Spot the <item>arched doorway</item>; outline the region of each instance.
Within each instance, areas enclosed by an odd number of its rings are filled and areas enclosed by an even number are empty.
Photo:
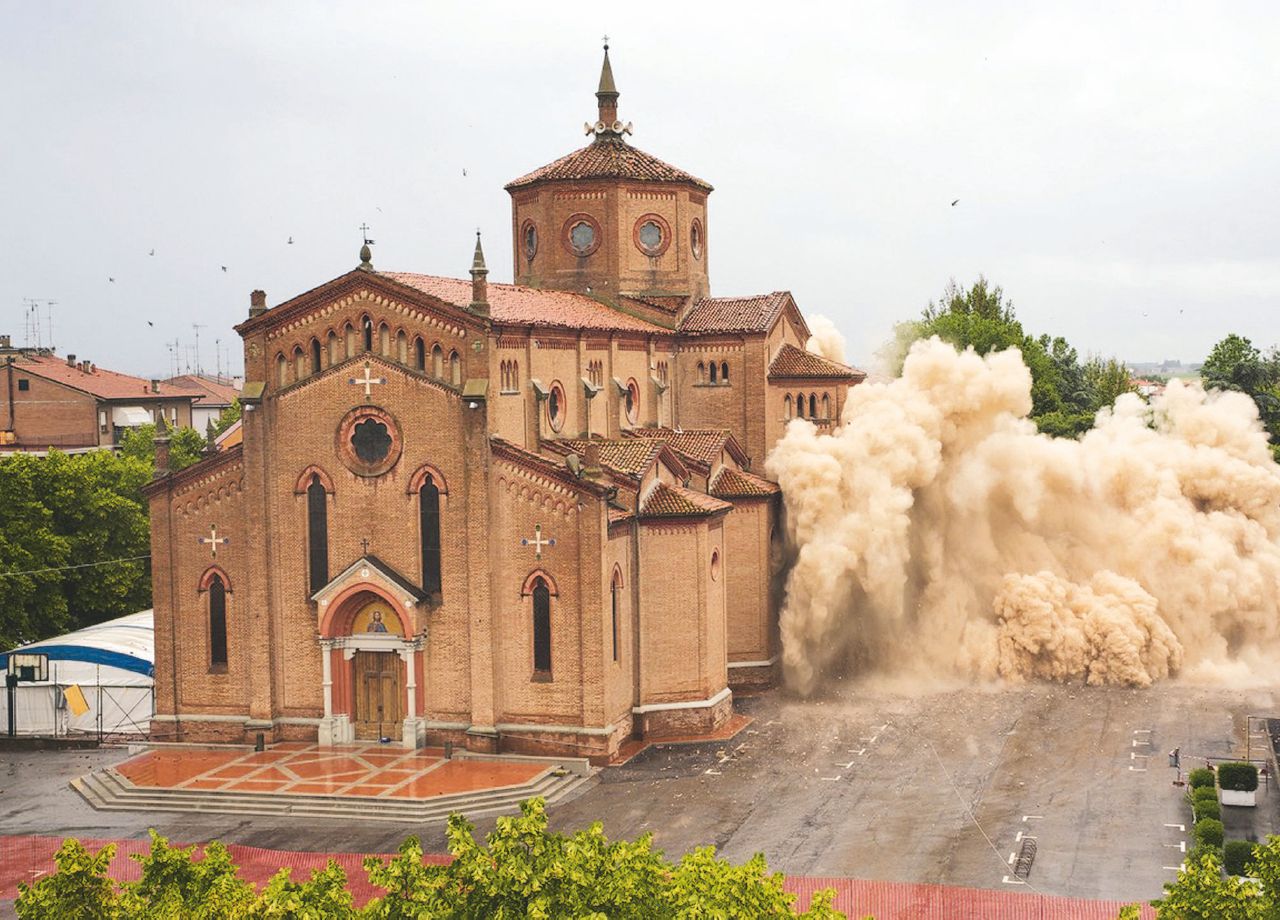
[[[354,739],[359,740],[378,740],[399,735],[405,714],[404,665],[398,650],[356,647],[352,660],[352,686],[353,694],[351,716]],[[351,634],[353,639],[364,637],[379,639],[392,636],[403,638],[399,618],[385,600],[376,596],[365,600],[354,612]]]

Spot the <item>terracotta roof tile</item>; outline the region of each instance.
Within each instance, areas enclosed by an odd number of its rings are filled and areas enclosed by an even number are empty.
[[[229,406],[238,397],[239,392],[235,386],[201,375],[189,374],[169,378],[166,383],[198,394],[195,405],[208,406]]]
[[[713,495],[724,498],[765,496],[778,493],[781,489],[777,484],[747,472],[725,467],[715,479],[709,491]]]
[[[714,497],[688,489],[659,482],[654,488],[642,504],[641,513],[642,517],[670,517],[703,516],[731,509],[732,505]]]
[[[522,325],[625,331],[670,335],[672,331],[610,308],[588,296],[570,292],[543,290],[507,284],[490,283],[487,288],[490,316],[494,322]],[[378,272],[380,276],[410,287],[463,309],[470,307],[473,284],[468,280],[401,272]]]
[[[634,434],[623,433],[628,437],[658,438],[664,440],[679,454],[701,464],[710,464],[718,459],[730,434],[729,429],[693,429],[647,428]]]
[[[29,373],[73,388],[105,400],[146,399],[184,397],[193,398],[194,394],[190,391],[163,383],[159,384],[157,392],[152,392],[149,380],[96,367],[92,372],[83,371],[74,366],[69,366],[63,358],[50,355],[23,355],[14,364],[15,372]]]
[[[679,332],[692,335],[725,333],[766,332],[771,327],[790,299],[789,292],[778,291],[772,293],[738,298],[708,297],[696,300],[678,325]]]
[[[654,438],[606,439],[562,439],[551,443],[558,447],[565,448],[582,456],[590,443],[600,449],[600,461],[603,466],[629,476],[638,477],[648,470],[653,464],[665,443],[663,440]]]
[[[784,344],[769,367],[769,378],[815,378],[861,380],[865,378],[865,372],[824,358],[789,344]]]
[[[631,519],[633,516],[632,512],[624,508],[618,508],[610,505],[607,510],[608,525],[622,522]]]
[[[589,179],[626,179],[650,182],[678,182],[692,184],[706,191],[713,191],[710,184],[631,145],[621,138],[605,136],[584,147],[508,183],[504,188],[512,190],[543,181],[571,181]]]

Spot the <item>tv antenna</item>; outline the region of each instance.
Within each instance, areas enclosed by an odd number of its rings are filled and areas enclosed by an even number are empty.
[[[195,372],[198,377],[202,372],[200,361],[200,348],[199,343],[200,329],[206,328],[207,324],[192,323],[195,335]]]

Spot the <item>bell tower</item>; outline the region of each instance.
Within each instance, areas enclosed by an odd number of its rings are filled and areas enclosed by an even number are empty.
[[[591,141],[587,146],[509,183],[506,188],[512,197],[514,280],[521,285],[587,293],[608,302],[624,294],[677,307],[687,298],[708,295],[707,200],[712,185],[629,144],[633,125],[619,119],[617,88],[606,41],[596,96],[598,119],[583,126]]]

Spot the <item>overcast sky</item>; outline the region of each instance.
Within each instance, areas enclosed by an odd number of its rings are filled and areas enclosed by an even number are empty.
[[[1270,3],[1177,4],[877,3],[441,3],[0,2],[0,123],[3,127],[0,330],[24,341],[24,298],[53,299],[53,337],[58,349],[148,377],[171,367],[166,341],[191,345],[199,322],[204,369],[215,368],[214,339],[242,366],[235,324],[258,286],[273,305],[355,267],[362,221],[373,227],[375,267],[466,277],[476,227],[482,228],[493,281],[511,280],[510,202],[502,184],[584,144],[582,122],[594,118],[601,35],[609,33],[623,119],[635,122],[634,144],[713,183],[707,239],[714,294],[791,290],[804,311],[829,315],[849,338],[851,360],[866,361],[896,321],[916,315],[953,278],[966,284],[982,273],[1006,290],[1028,330],[1065,335],[1081,350],[1130,360],[1200,360],[1214,341],[1235,330],[1266,346],[1280,341],[1280,4]]]

